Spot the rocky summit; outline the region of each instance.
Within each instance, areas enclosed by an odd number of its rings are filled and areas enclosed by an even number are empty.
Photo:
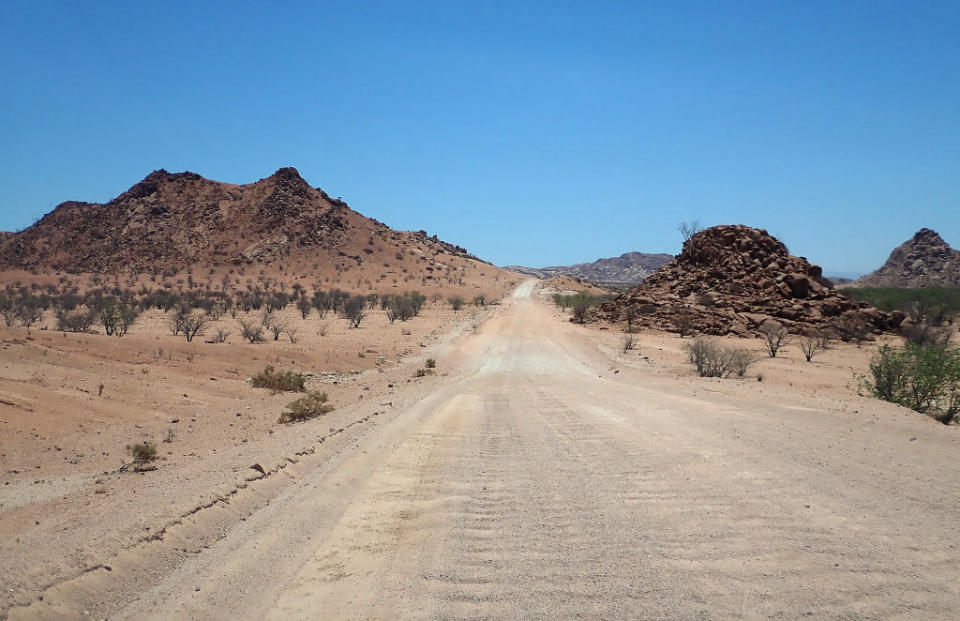
[[[853,286],[922,287],[942,286],[947,287],[960,287],[960,251],[950,247],[936,231],[923,227],[910,239],[893,250],[881,268],[855,282]]]
[[[623,321],[631,314],[634,324],[679,332],[682,324],[692,332],[719,335],[731,334],[744,335],[758,334],[771,322],[779,323],[794,333],[807,333],[842,325],[861,325],[865,330],[884,331],[896,329],[903,318],[901,314],[889,314],[835,292],[819,266],[810,264],[805,258],[790,255],[785,245],[764,230],[740,225],[720,225],[698,232],[684,243],[681,254],[630,291],[599,307],[595,316],[602,320]]]

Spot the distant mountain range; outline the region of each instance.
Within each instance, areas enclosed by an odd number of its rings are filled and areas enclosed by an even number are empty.
[[[662,253],[627,252],[617,257],[599,259],[593,262],[564,266],[553,266],[538,268],[519,266],[510,266],[506,268],[526,275],[544,279],[563,274],[573,276],[597,284],[618,287],[636,285],[660,267],[674,259],[673,255]]]

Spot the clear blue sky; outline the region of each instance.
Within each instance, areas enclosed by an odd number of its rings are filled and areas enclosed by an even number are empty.
[[[425,229],[499,264],[543,265],[583,261],[631,250],[678,252],[680,220],[696,218],[705,224],[746,223],[779,233],[792,250],[834,271],[864,272],[879,266],[891,248],[923,226],[934,228],[956,247],[960,242],[960,2],[830,2],[385,2],[381,3],[233,2],[7,2],[0,4],[0,229],[19,230],[63,200],[107,201],[155,169],[192,170],[216,180],[243,183],[267,176],[280,166],[296,166],[308,181],[396,228]]]

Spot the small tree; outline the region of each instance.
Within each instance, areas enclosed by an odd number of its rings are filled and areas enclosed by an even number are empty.
[[[307,319],[310,313],[313,308],[312,302],[304,297],[300,297],[297,302],[297,307],[303,319]]]
[[[291,344],[297,344],[299,337],[299,328],[288,326],[285,330],[285,334],[286,334]]]
[[[448,299],[449,304],[454,312],[461,310],[465,303],[464,297],[458,295],[457,296],[453,296]]]
[[[344,307],[344,317],[350,321],[351,328],[358,328],[360,324],[365,316],[366,299],[362,296],[354,296],[347,301]]]
[[[678,228],[685,242],[690,240],[693,236],[701,230],[700,223],[696,220],[692,220],[685,222],[681,222]]]
[[[287,328],[286,322],[279,321],[277,320],[273,320],[270,325],[267,326],[268,330],[272,333],[274,341],[278,341],[280,336]]]
[[[627,324],[627,332],[632,334],[633,328],[633,322],[636,321],[639,316],[639,310],[634,306],[627,306],[624,312],[624,318]]]
[[[182,330],[187,342],[191,342],[195,336],[201,334],[207,325],[208,323],[208,317],[196,312],[192,312],[182,321]]]
[[[238,323],[240,327],[242,337],[252,344],[260,343],[263,342],[263,329],[262,325],[242,319],[238,319]]]
[[[573,316],[578,323],[584,324],[590,307],[589,301],[585,297],[581,297],[574,301],[571,307]]]
[[[768,353],[771,358],[775,358],[785,341],[787,334],[786,329],[778,323],[772,322],[768,322],[760,329],[764,337]]]
[[[821,349],[819,336],[815,334],[811,334],[802,337],[800,341],[800,348],[807,362],[811,362],[813,358]]]
[[[327,313],[331,308],[331,297],[325,292],[315,290],[311,299],[311,303],[321,319],[325,318]]]
[[[178,303],[173,309],[173,314],[169,322],[169,324],[172,335],[176,336],[183,332],[184,324],[192,309],[186,303]]]

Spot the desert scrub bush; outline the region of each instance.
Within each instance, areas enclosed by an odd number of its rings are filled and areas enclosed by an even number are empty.
[[[951,330],[947,327],[933,327],[924,323],[905,326],[901,331],[907,343],[915,345],[938,347],[946,346],[950,342]]]
[[[435,372],[432,368],[419,368],[415,373],[415,377],[419,378],[431,375]]]
[[[158,452],[156,446],[149,440],[128,446],[128,451],[131,456],[134,466],[139,468],[144,466],[157,458]]]
[[[425,361],[425,367],[428,369],[435,369],[437,365],[437,363],[435,359],[430,358]]]
[[[231,332],[223,328],[219,328],[209,341],[206,342],[213,344],[220,344],[225,343]]]
[[[695,326],[695,319],[693,314],[688,311],[681,311],[676,314],[673,319],[673,323],[674,329],[681,338],[694,331]]]
[[[305,377],[301,374],[296,374],[291,371],[276,371],[272,365],[267,365],[264,370],[252,378],[252,386],[258,388],[267,388],[274,392],[303,392],[305,389]]]
[[[252,344],[260,343],[263,342],[263,326],[255,323],[247,321],[243,319],[239,319],[238,322],[242,337]]]
[[[929,415],[946,424],[952,422],[960,411],[960,349],[943,346],[928,346],[909,344],[902,347],[881,346],[873,356],[868,366],[868,374],[860,377],[861,388],[876,398],[892,402]]]
[[[694,366],[699,377],[711,377],[726,378],[733,374],[743,377],[751,364],[756,361],[756,356],[748,350],[720,345],[705,337],[698,337],[685,346],[689,361]]]
[[[92,311],[84,311],[79,309],[68,311],[58,308],[56,312],[57,325],[56,330],[64,332],[85,333],[90,329],[96,318],[96,314]]]
[[[286,423],[303,421],[329,413],[335,409],[332,405],[328,403],[328,397],[326,393],[317,391],[311,391],[306,395],[288,404],[285,411],[280,414],[279,423]]]
[[[866,323],[860,317],[844,315],[837,320],[834,325],[838,336],[844,342],[854,342],[859,347],[862,342],[867,338],[870,330]]]
[[[465,299],[461,296],[451,296],[448,301],[453,311],[458,311],[462,309],[465,304]]]

